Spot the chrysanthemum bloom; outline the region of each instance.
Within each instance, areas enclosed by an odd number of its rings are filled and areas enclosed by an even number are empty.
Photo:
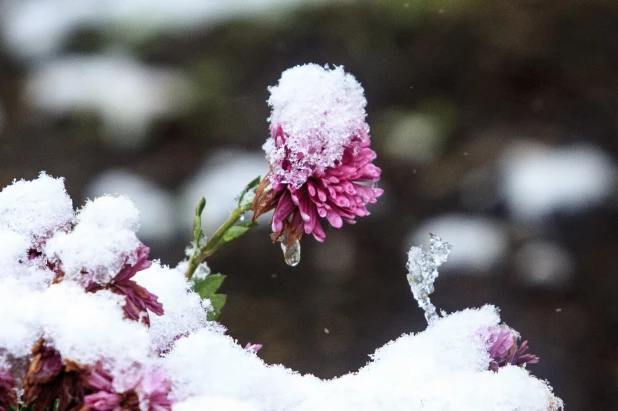
[[[92,280],[89,283],[86,287],[86,291],[91,292],[95,292],[101,289],[108,289],[113,292],[122,295],[126,297],[126,302],[123,308],[128,318],[137,321],[142,320],[146,325],[150,325],[148,310],[152,311],[155,315],[162,315],[164,312],[162,304],[158,301],[158,297],[147,290],[131,279],[139,271],[149,268],[152,263],[148,259],[150,249],[146,246],[142,244],[138,247],[137,254],[138,258],[136,264],[126,264],[108,285],[103,285],[99,284]]]
[[[320,219],[325,218],[333,227],[340,228],[344,221],[353,224],[356,217],[369,215],[366,205],[374,202],[384,192],[372,185],[379,180],[381,170],[371,163],[377,156],[370,148],[369,128],[365,120],[366,101],[363,89],[353,76],[344,72],[341,67],[330,69],[313,64],[291,68],[283,73],[278,85],[270,88],[271,96],[268,102],[272,109],[270,120],[272,134],[264,146],[271,170],[258,187],[253,205],[254,219],[275,208],[272,222],[273,240],[285,240],[287,247],[311,233],[317,241],[324,241],[325,234]]]
[[[6,411],[10,408],[17,408],[17,398],[16,393],[14,389],[15,385],[15,381],[12,376],[5,372],[0,369],[0,411]]]
[[[98,363],[86,380],[86,388],[88,393],[85,397],[85,406],[89,409],[100,411],[115,411],[126,410],[139,411],[143,410],[154,411],[171,411],[172,403],[168,396],[171,390],[171,384],[162,370],[157,370],[137,379],[134,385],[121,393],[115,391],[112,375],[103,369],[102,365]]]
[[[508,327],[503,326],[483,330],[480,334],[486,343],[491,360],[488,369],[492,371],[496,371],[501,367],[508,365],[522,366],[526,364],[538,363],[539,359],[537,356],[524,353],[529,349],[527,341],[522,342],[518,347],[517,342],[518,337],[514,331]]]
[[[47,409],[54,409],[55,402],[59,401],[59,410],[80,410],[83,404],[84,393],[83,386],[81,382],[83,369],[71,361],[64,361],[59,353],[52,347],[47,345],[41,339],[32,349],[33,357],[24,380],[24,392],[23,397],[26,404],[32,404],[32,411],[43,411]]]

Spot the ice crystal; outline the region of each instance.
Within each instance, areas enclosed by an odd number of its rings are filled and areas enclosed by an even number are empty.
[[[441,238],[433,234],[430,234],[430,246],[428,254],[421,247],[413,247],[409,250],[407,267],[409,272],[407,276],[413,294],[419,305],[425,312],[425,317],[430,325],[439,318],[435,307],[431,302],[429,296],[434,290],[434,283],[439,273],[437,268],[447,260],[452,248],[450,244],[443,242]]]

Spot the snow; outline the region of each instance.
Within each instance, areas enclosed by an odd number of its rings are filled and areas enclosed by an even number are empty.
[[[188,107],[191,100],[191,88],[187,79],[174,69],[161,67],[157,68],[147,66],[130,57],[120,54],[109,54],[105,55],[83,56],[78,55],[51,60],[39,66],[27,79],[25,93],[26,101],[34,108],[53,115],[64,115],[71,114],[77,110],[92,111],[100,115],[103,121],[103,137],[108,144],[119,149],[131,149],[142,146],[147,140],[149,127],[154,119],[162,117],[174,117]]]
[[[231,398],[225,397],[198,396],[200,397],[191,397],[184,401],[178,403],[173,406],[173,411],[190,411],[199,410],[220,411],[260,411],[260,408],[253,403],[248,401],[241,401]]]
[[[163,316],[150,316],[151,327],[149,331],[153,349],[162,352],[167,351],[176,339],[189,334],[199,329],[210,326],[206,319],[206,310],[211,306],[208,300],[203,301],[198,294],[190,290],[191,285],[185,277],[183,271],[163,266],[156,261],[150,268],[137,273],[134,280],[158,297],[158,301],[162,303],[165,311]],[[223,333],[223,327],[213,322],[210,327]]]
[[[545,219],[553,212],[558,211],[572,214],[581,212],[603,203],[615,190],[615,166],[613,160],[597,147],[586,144],[576,145],[552,149],[530,143],[519,143],[504,154],[502,161],[502,194],[514,218],[524,221],[537,221]]]
[[[112,169],[104,172],[95,177],[86,188],[86,195],[91,198],[107,194],[125,195],[131,198],[140,212],[140,227],[138,233],[140,238],[147,242],[153,241],[164,242],[172,238],[176,231],[176,214],[174,213],[175,199],[170,193],[149,179],[122,169]]]
[[[123,197],[103,196],[87,203],[78,214],[76,227],[70,233],[60,232],[50,239],[45,246],[45,252],[52,261],[59,261],[66,276],[71,279],[82,282],[83,272],[90,273],[98,284],[108,284],[126,263],[133,264],[137,262],[137,249],[140,243],[136,235],[139,213],[130,199]]]
[[[482,331],[500,325],[498,310],[491,306],[461,311],[435,319],[425,330],[416,334],[406,334],[376,350],[366,367],[333,380],[322,380],[310,375],[301,375],[280,365],[266,365],[255,353],[240,346],[218,323],[205,321],[207,303],[191,291],[181,269],[171,269],[156,262],[133,278],[157,296],[166,310],[163,316],[150,315],[151,327],[124,317],[125,297],[106,289],[87,293],[81,284],[70,280],[86,273],[95,274],[97,280],[105,282],[132,256],[139,243],[136,236],[139,214],[131,201],[124,197],[104,196],[88,202],[75,217],[64,209],[68,199],[60,181],[43,174],[36,181],[15,183],[16,188],[3,191],[0,196],[33,198],[32,187],[56,194],[47,199],[49,207],[59,215],[35,214],[30,201],[20,201],[10,215],[17,222],[30,215],[43,226],[0,230],[0,365],[15,367],[27,364],[31,347],[42,338],[64,358],[89,367],[101,361],[114,376],[114,387],[128,386],[146,370],[161,370],[172,384],[171,400],[175,402],[174,410],[202,409],[206,403],[210,410],[273,411],[345,410],[504,411],[548,411],[561,409],[562,403],[553,394],[548,384],[535,378],[526,369],[507,364],[496,372],[488,370],[490,358]],[[431,250],[424,260],[433,277],[435,267],[446,260],[448,246],[434,237]],[[56,283],[23,281],[29,275],[56,275],[44,263],[49,257],[66,272]],[[43,244],[41,255],[27,255],[34,233],[40,233],[44,226],[57,232]],[[76,225],[68,233],[67,216],[71,216]]]
[[[256,401],[260,410],[341,410],[345,409],[366,410],[403,410],[446,411],[450,410],[507,411],[546,411],[561,404],[553,395],[547,384],[533,377],[524,369],[508,365],[496,373],[487,370],[489,358],[485,344],[477,331],[498,325],[500,320],[496,309],[490,305],[480,309],[458,312],[438,320],[424,332],[414,335],[405,335],[377,350],[369,364],[358,371],[333,380],[321,381],[309,375],[301,376],[277,366],[268,366],[236,344],[229,337],[202,330],[178,341],[176,347],[165,360],[166,368],[170,374],[175,376],[178,389],[175,393],[178,397],[197,396],[234,398],[243,401]],[[191,366],[194,362],[209,365],[199,370]],[[208,352],[218,352],[215,359]]]
[[[0,284],[0,310],[3,326],[0,332],[0,345],[16,357],[27,355],[36,341],[42,336],[58,350],[65,357],[86,364],[91,364],[103,358],[114,358],[117,364],[127,366],[138,360],[143,362],[147,358],[150,348],[147,330],[142,324],[124,319],[121,302],[122,297],[107,291],[95,293],[85,293],[82,288],[70,281],[52,285],[43,291],[36,292],[25,287],[13,280],[5,281]]]
[[[28,238],[31,243],[32,247],[36,248],[56,231],[68,229],[73,218],[73,208],[71,199],[66,192],[62,178],[56,179],[42,172],[36,180],[29,182],[22,180],[14,181],[12,185],[4,188],[0,193],[0,230],[11,230]]]
[[[263,146],[276,177],[281,175],[283,183],[291,183],[298,187],[315,171],[320,172],[335,165],[342,157],[345,147],[350,144],[353,136],[365,140],[368,136],[369,128],[365,120],[366,115],[365,108],[367,103],[362,87],[351,74],[345,73],[342,66],[331,69],[314,64],[307,64],[294,67],[284,71],[277,85],[269,88],[271,95],[267,103],[273,108],[269,120],[272,127],[281,126],[286,141],[281,145],[271,136]],[[291,163],[288,169],[287,162]]]
[[[100,360],[113,359],[116,366],[120,368],[127,368],[136,362],[145,364],[151,351],[147,328],[141,323],[124,319],[123,305],[125,298],[105,290],[94,293],[85,293],[81,287],[74,283],[65,281],[51,286],[37,298],[32,301],[38,309],[38,320],[46,338],[63,356],[83,364],[93,364]]]
[[[443,269],[445,273],[461,270],[468,271],[478,274],[489,274],[494,266],[502,260],[508,250],[509,241],[507,229],[503,224],[490,218],[480,216],[456,213],[450,213],[433,217],[420,223],[408,237],[407,246],[424,242],[428,232],[439,233],[451,243],[454,247]]]

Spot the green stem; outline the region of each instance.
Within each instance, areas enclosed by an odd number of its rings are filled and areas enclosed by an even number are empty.
[[[218,249],[221,244],[221,239],[230,228],[239,220],[241,216],[251,208],[251,203],[248,203],[234,210],[229,217],[219,228],[199,252],[194,252],[190,258],[185,276],[187,279],[191,279],[198,266],[207,258],[213,254]]]

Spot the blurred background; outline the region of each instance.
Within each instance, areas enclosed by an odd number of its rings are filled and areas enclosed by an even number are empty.
[[[15,178],[35,178],[41,169],[64,178],[76,205],[103,192],[130,195],[142,211],[141,239],[152,248],[151,256],[173,265],[185,256],[195,204],[201,196],[206,196],[205,227],[211,233],[232,209],[232,199],[249,180],[267,171],[261,146],[268,135],[267,85],[275,85],[283,69],[308,62],[342,65],[365,86],[373,142],[385,194],[358,225],[327,230],[327,243],[303,240],[301,264],[293,269],[285,265],[279,246],[270,244],[267,224],[227,246],[208,261],[212,271],[229,274],[223,289],[229,296],[221,320],[235,339],[263,344],[262,359],[325,378],[359,369],[376,348],[404,333],[423,331],[426,323],[406,283],[405,255],[411,245],[427,244],[432,231],[455,246],[450,260],[443,266],[432,300],[447,313],[488,303],[501,307],[503,320],[521,333],[542,361],[530,367],[534,374],[550,381],[569,410],[618,410],[618,216],[616,182],[618,115],[618,3],[613,0],[395,0],[373,1],[212,0],[3,0],[0,6],[0,185],[7,185]]]

